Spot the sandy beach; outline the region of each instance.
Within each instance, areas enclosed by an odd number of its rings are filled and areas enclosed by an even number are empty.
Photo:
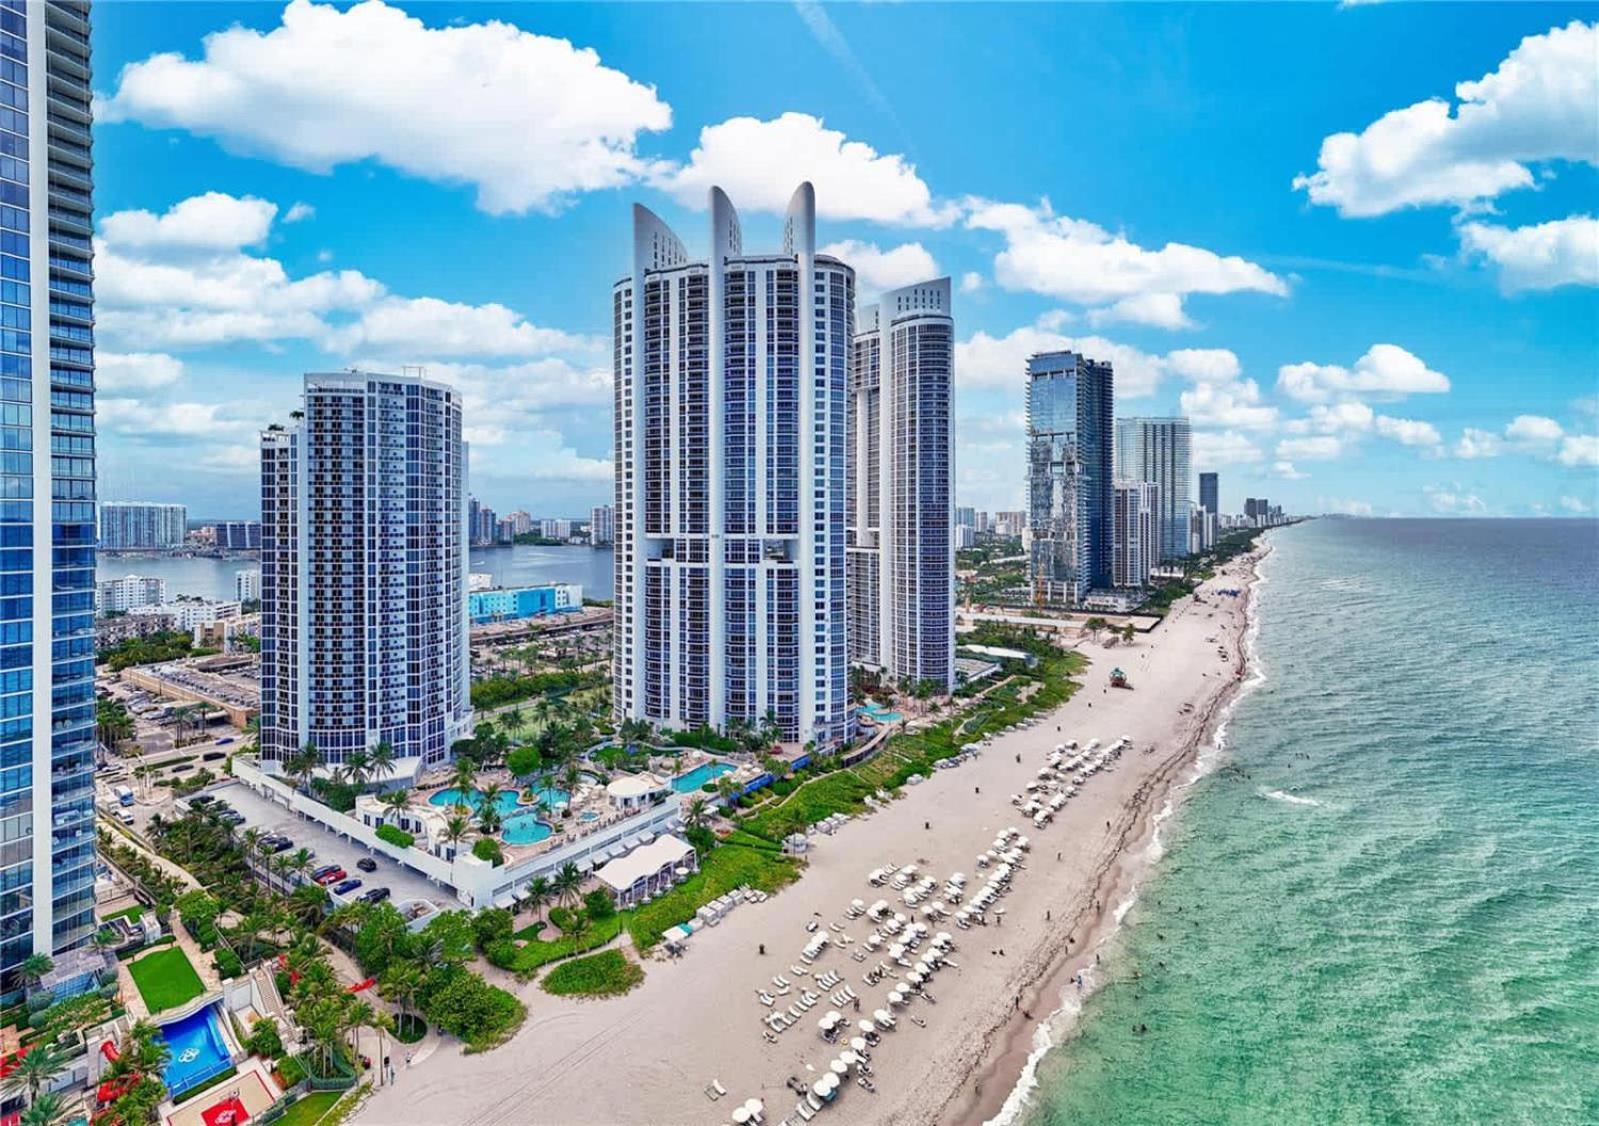
[[[364,1124],[521,1124],[725,1123],[744,1099],[760,1098],[768,1123],[798,1122],[790,1076],[812,1084],[841,1050],[819,1038],[815,1019],[835,1005],[827,1000],[769,1043],[757,994],[781,974],[799,990],[817,987],[789,972],[810,936],[806,925],[841,923],[856,944],[827,949],[814,970],[833,970],[861,997],[862,1013],[841,1005],[851,1022],[880,1008],[893,979],[868,987],[861,974],[878,960],[854,961],[873,925],[843,915],[851,900],[888,898],[900,911],[898,892],[868,885],[867,873],[884,864],[915,864],[942,882],[959,871],[976,887],[989,877],[974,862],[1011,825],[1032,838],[1030,851],[987,926],[933,925],[955,935],[954,963],[928,983],[937,1003],[914,998],[870,1053],[875,1095],[851,1082],[818,1121],[907,1124],[984,1122],[996,1116],[1024,1071],[1038,1023],[1078,993],[1077,973],[1093,974],[1096,947],[1116,928],[1117,911],[1146,866],[1155,821],[1242,680],[1249,597],[1222,597],[1220,589],[1252,587],[1257,556],[1237,558],[1172,611],[1155,633],[1109,648],[1080,644],[1091,661],[1078,694],[1034,725],[998,737],[976,758],[911,787],[887,808],[851,820],[833,836],[817,836],[802,880],[763,903],[740,906],[719,925],[696,934],[681,960],[646,959],[647,980],[623,999],[578,1002],[549,997],[532,984],[520,988],[531,1012],[511,1044],[479,1056],[444,1047],[372,1095],[355,1118]],[[1061,741],[1112,743],[1125,735],[1133,745],[1113,766],[1089,779],[1049,826],[1038,829],[1011,804]],[[1110,671],[1119,665],[1130,676],[1131,692],[1108,688]],[[704,1090],[717,1079],[728,1096],[711,1102]]]

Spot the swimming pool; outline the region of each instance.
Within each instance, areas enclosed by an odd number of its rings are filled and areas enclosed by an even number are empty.
[[[582,812],[579,816],[579,820],[585,822],[590,822],[598,820],[601,815],[598,810],[590,809]]]
[[[548,839],[553,833],[552,826],[531,812],[523,812],[509,817],[505,820],[501,834],[502,839],[509,845],[529,845]]]
[[[231,1066],[231,1059],[217,1019],[215,1005],[208,1005],[196,1013],[179,1021],[160,1026],[160,1034],[170,1048],[171,1056],[163,1072],[163,1081],[174,1097],[221,1073]]]
[[[554,787],[546,787],[533,792],[538,804],[548,809],[552,809],[559,804],[569,803],[571,795],[568,791]]]
[[[452,788],[437,792],[429,798],[429,804],[438,807],[446,807],[464,804],[475,812],[482,804],[483,794],[481,790],[475,789],[465,792]],[[497,797],[495,803],[497,809],[503,817],[516,810],[519,799],[518,790],[508,789],[501,792]]]
[[[734,768],[726,763],[705,763],[673,779],[671,786],[677,793],[686,793],[698,790],[704,785],[724,775],[732,772]]]
[[[903,717],[901,712],[889,710],[874,701],[869,701],[865,704],[860,706],[857,710],[860,715],[870,719],[879,724],[887,725],[899,722]]]

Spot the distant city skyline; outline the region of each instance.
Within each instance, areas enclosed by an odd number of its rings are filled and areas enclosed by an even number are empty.
[[[859,271],[862,304],[898,285],[948,273],[963,308],[955,355],[958,498],[989,511],[1022,507],[1021,362],[1034,351],[1073,348],[1114,362],[1125,411],[1192,417],[1194,470],[1224,470],[1230,496],[1268,493],[1296,512],[1581,514],[1594,508],[1599,445],[1594,194],[1599,182],[1592,66],[1596,30],[1563,5],[1478,5],[1467,22],[1429,4],[1191,8],[1058,6],[828,7],[809,23],[789,6],[732,7],[708,30],[698,10],[655,5],[614,21],[602,10],[557,6],[383,8],[239,5],[106,5],[95,12],[100,495],[185,503],[193,513],[252,518],[253,439],[304,370],[415,365],[459,390],[470,411],[471,489],[498,511],[538,507],[576,518],[608,497],[611,465],[608,284],[624,255],[627,202],[641,198],[703,253],[703,190],[717,178],[742,200],[750,244],[777,245],[788,185],[816,181],[830,250]],[[322,75],[367,74],[370,58],[437,58],[420,96],[451,111],[393,135],[419,80],[373,73],[358,104]],[[1108,60],[1118,67],[1075,91],[1072,120],[1038,112],[1039,93]],[[277,53],[317,59],[296,85],[292,123],[265,78]],[[569,80],[535,90],[512,81],[535,50],[569,66]],[[687,55],[651,46],[710,34],[723,69],[712,83]],[[919,113],[928,72],[960,84],[959,103]],[[1537,142],[1525,151],[1493,123],[1503,119]],[[782,58],[738,48],[749,41],[782,41]],[[1269,44],[1284,62],[1266,75],[1258,64]],[[900,51],[862,50],[892,37]]]

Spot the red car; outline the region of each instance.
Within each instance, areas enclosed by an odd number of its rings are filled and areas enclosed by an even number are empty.
[[[341,867],[335,867],[331,871],[315,876],[315,882],[322,886],[326,886],[337,881],[341,881],[347,877],[347,872]]]

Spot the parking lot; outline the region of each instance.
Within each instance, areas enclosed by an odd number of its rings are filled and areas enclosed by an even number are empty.
[[[432,902],[446,909],[459,906],[450,893],[418,873],[402,866],[388,858],[371,853],[362,846],[263,798],[247,787],[236,782],[227,782],[202,791],[227,802],[245,818],[238,830],[252,827],[286,836],[294,842],[293,849],[306,848],[315,853],[315,867],[337,862],[352,877],[361,879],[362,885],[345,897],[334,897],[339,901],[355,898],[373,887],[388,887],[394,900],[418,899]],[[375,872],[368,873],[357,870],[356,861],[369,856],[379,864]]]

